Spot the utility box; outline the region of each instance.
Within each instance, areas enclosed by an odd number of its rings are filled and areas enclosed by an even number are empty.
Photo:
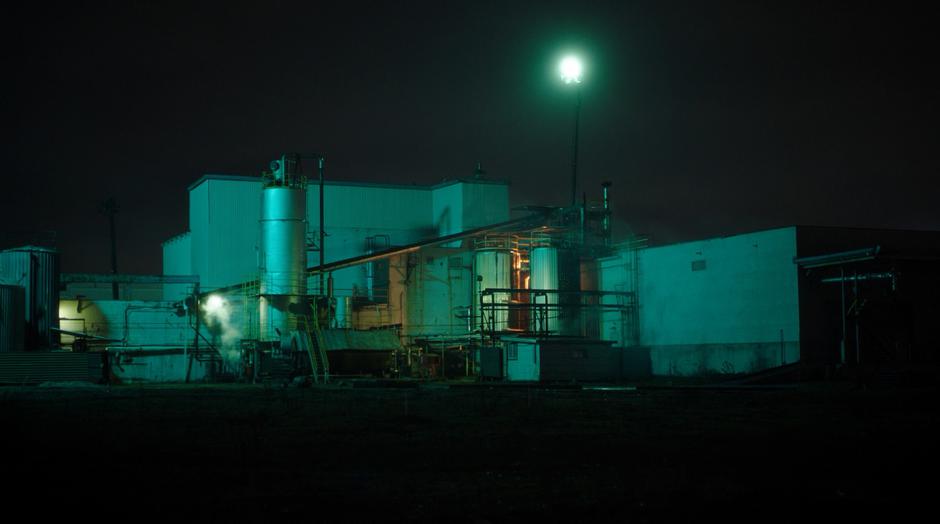
[[[506,379],[510,381],[537,381],[548,382],[571,381],[613,381],[621,378],[621,349],[612,347],[613,342],[579,337],[549,336],[535,337],[515,336],[503,338],[503,367]]]

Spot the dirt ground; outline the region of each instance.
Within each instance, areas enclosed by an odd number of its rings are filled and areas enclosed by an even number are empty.
[[[860,389],[850,384],[827,383],[779,389],[654,388],[595,390],[426,385],[418,388],[332,387],[291,388],[243,386],[0,387],[4,499],[37,515],[61,511],[111,518],[206,514],[279,518],[297,513],[305,522],[422,521],[476,523],[530,521],[602,522],[743,521],[800,521],[822,517],[867,521],[878,516],[902,522],[933,503],[938,452],[935,388]]]

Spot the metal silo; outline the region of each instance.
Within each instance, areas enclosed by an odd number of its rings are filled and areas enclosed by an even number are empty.
[[[25,309],[25,291],[23,287],[11,285],[0,285],[0,352],[8,352],[23,351],[24,347]]]
[[[0,283],[23,287],[25,291],[25,350],[32,350],[58,346],[58,337],[51,328],[58,327],[59,277],[59,254],[55,249],[33,246],[26,246],[0,252]]]
[[[480,328],[481,318],[480,292],[485,289],[492,288],[507,289],[511,287],[512,260],[512,252],[508,249],[497,249],[487,248],[474,251],[473,265],[474,285],[473,301],[474,305],[474,329]],[[485,329],[503,330],[508,328],[510,293],[506,292],[498,292],[484,298],[482,313],[485,313]],[[489,306],[491,299],[495,304],[495,311],[491,310]]]
[[[578,253],[572,250],[546,246],[532,248],[530,255],[530,290],[551,290],[566,291],[570,293],[547,293],[543,295],[536,293],[529,294],[533,303],[533,318],[529,328],[535,331],[546,331],[554,334],[567,335],[580,335],[579,295],[575,292],[580,290],[580,271]]]
[[[593,338],[599,338],[600,334],[600,315],[599,300],[597,295],[583,297],[580,312],[582,327],[582,332],[586,337]],[[585,260],[580,263],[580,290],[585,291],[598,291],[599,275],[598,264],[596,260]]]
[[[260,294],[260,339],[267,341],[278,341],[289,336],[290,331],[297,329],[297,312],[303,310],[306,293],[306,199],[305,180],[299,173],[299,159],[285,155],[281,160],[272,162],[274,176],[266,181],[262,191],[261,221]]]

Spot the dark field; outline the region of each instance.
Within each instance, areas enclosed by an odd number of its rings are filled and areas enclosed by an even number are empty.
[[[850,385],[830,383],[775,390],[646,389],[619,391],[471,387],[399,389],[357,388],[266,388],[259,386],[185,386],[90,388],[0,388],[6,508],[23,506],[35,516],[50,511],[124,519],[171,512],[184,519],[197,513],[300,518],[303,522],[408,520],[450,522],[556,521],[806,521],[825,517],[856,522],[882,517],[892,521],[910,521],[919,509],[931,508],[936,491],[938,441],[935,388],[858,389]]]

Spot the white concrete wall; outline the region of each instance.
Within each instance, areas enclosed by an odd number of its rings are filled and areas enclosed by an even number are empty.
[[[107,344],[108,350],[112,355],[112,370],[118,379],[123,381],[172,382],[185,381],[188,368],[191,380],[201,380],[207,375],[207,366],[203,363],[195,360],[190,367],[187,351],[192,346],[193,334],[187,317],[177,317],[171,302],[156,302],[113,300],[61,300],[59,304],[61,329],[117,340]],[[74,341],[72,336],[62,335],[62,345],[69,345]],[[174,350],[181,350],[176,354],[165,354]]]
[[[129,345],[159,345],[183,347],[192,342],[187,318],[175,316],[175,309],[170,302],[162,302],[111,300],[70,300],[59,300],[59,314],[62,329],[122,341]],[[72,344],[72,336],[62,335],[62,344]]]
[[[653,375],[693,375],[707,373],[746,373],[798,360],[800,337],[797,268],[792,261],[796,253],[796,229],[792,227],[651,248],[639,252],[640,345],[650,348]]]

